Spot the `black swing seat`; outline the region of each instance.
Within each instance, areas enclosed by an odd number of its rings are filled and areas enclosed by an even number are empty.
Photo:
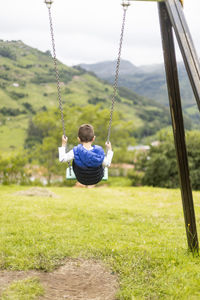
[[[78,181],[79,182],[82,184],[87,185],[92,185],[96,184],[102,180],[104,176],[104,169],[102,165],[101,165],[97,167],[79,167],[79,166],[75,164],[74,160],[73,159],[72,167]]]

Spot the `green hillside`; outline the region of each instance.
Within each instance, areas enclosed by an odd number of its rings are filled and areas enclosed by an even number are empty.
[[[137,67],[131,63],[125,60],[121,60],[121,70],[119,80],[119,85],[126,87],[140,95],[153,99],[157,102],[168,107],[169,105],[165,75],[164,65],[160,64],[154,65]],[[189,80],[183,63],[181,61],[178,65],[178,69],[182,102],[183,107],[185,115],[191,120],[194,128],[197,123],[199,129],[200,116]],[[111,83],[114,79],[114,74],[116,65],[116,61],[107,61],[94,64],[80,64],[83,68],[94,73],[101,78]]]
[[[23,146],[29,119],[35,114],[40,111],[44,111],[52,107],[58,106],[57,91],[55,80],[54,67],[50,52],[42,52],[26,45],[20,41],[4,41],[0,40],[0,61],[1,65],[0,80],[0,150],[5,152],[23,148]],[[84,106],[89,104],[94,105],[100,104],[104,108],[109,108],[111,104],[112,86],[98,78],[92,73],[86,71],[78,67],[69,67],[59,62],[58,66],[60,74],[62,96],[65,110],[69,106],[75,105]],[[122,112],[126,120],[134,120],[134,126],[133,131],[136,138],[141,138],[155,133],[157,130],[170,124],[169,112],[167,108],[158,104],[152,100],[144,98],[125,88],[120,88],[117,100],[116,110]]]

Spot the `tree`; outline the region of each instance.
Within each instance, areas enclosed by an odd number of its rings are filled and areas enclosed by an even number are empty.
[[[38,159],[41,164],[46,167],[47,171],[47,179],[49,186],[51,183],[52,174],[56,174],[57,172],[57,156],[58,156],[57,152],[57,147],[55,147],[56,143],[56,141],[54,137],[45,137],[43,140],[42,145],[39,147],[38,148],[37,155],[38,153]]]
[[[16,54],[8,47],[3,46],[3,48],[1,45],[0,50],[0,56],[8,58],[14,60],[16,60]]]
[[[189,163],[190,175],[192,186],[195,190],[200,189],[200,132],[198,131],[190,131],[192,132],[187,132],[186,137],[187,145],[188,157]]]
[[[9,163],[9,162],[8,158],[3,158],[1,155],[0,158],[0,179],[1,183],[6,184],[10,183],[9,182],[8,177],[7,167]]]
[[[136,169],[144,172],[144,176],[141,182],[145,185],[157,186],[171,188],[175,188],[179,186],[179,180],[177,164],[176,155],[172,131],[164,129],[160,131],[157,136],[160,143],[158,146],[151,146],[149,152],[142,156],[136,163]],[[188,156],[190,175],[191,183],[193,189],[200,189],[200,131],[187,131],[186,134],[186,140]]]
[[[58,162],[58,148],[61,144],[62,128],[60,117],[60,113],[58,109],[52,109],[50,110],[37,113],[30,122],[27,134],[26,142],[25,146],[29,153],[30,160],[43,165],[47,168],[47,178],[49,185],[53,174],[57,174],[65,171]],[[105,148],[105,144],[107,137],[107,130],[110,113],[108,109],[102,109],[100,105],[95,106],[89,105],[85,107],[73,106],[64,111],[64,115],[66,134],[68,137],[68,150],[72,149],[78,143],[77,138],[78,129],[81,124],[88,123],[93,125],[95,130],[96,140],[95,142]],[[115,113],[113,117],[113,124],[111,134],[111,140],[114,147],[115,148],[116,158],[119,162],[124,162],[131,160],[124,153],[128,145],[135,144],[135,140],[133,136],[133,129],[134,127],[133,122],[125,120],[123,115],[119,113]]]
[[[26,167],[27,160],[26,156],[23,154],[17,154],[17,155],[5,158],[0,157],[0,179],[1,183],[5,184],[16,183],[21,184],[27,182],[28,182],[26,170],[25,165]]]
[[[104,147],[107,137],[107,132],[110,114],[109,109],[102,109],[99,104],[98,106],[89,105],[85,107],[74,106],[69,108],[65,111],[64,110],[64,115],[66,134],[68,137],[69,144],[69,148],[70,148],[77,144],[77,137],[78,129],[81,124],[87,123],[92,124],[95,130],[96,139],[96,143]],[[62,127],[60,117],[60,113],[57,108],[51,110],[37,113],[30,122],[29,127],[27,133],[26,143],[26,147],[32,149],[34,144],[42,144],[43,139],[46,137],[54,137],[57,143],[56,145],[60,144],[62,132]],[[133,136],[134,126],[133,121],[127,121],[122,114],[116,112],[113,117],[113,122],[111,130],[111,140],[114,147],[121,148],[126,147],[130,144],[135,144],[135,140]]]

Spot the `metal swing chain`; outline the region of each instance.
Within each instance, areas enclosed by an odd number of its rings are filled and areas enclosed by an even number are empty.
[[[123,0],[122,7],[123,5],[123,18],[121,31],[119,47],[118,56],[117,60],[115,78],[113,88],[112,103],[111,107],[109,123],[107,139],[107,143],[108,143],[110,139],[112,122],[115,103],[117,92],[118,85],[119,71],[121,58],[121,54],[123,41],[124,31],[126,18],[126,14],[127,10],[130,5],[129,0]],[[54,36],[53,23],[52,24],[51,8],[52,0],[44,0],[47,5],[49,15],[50,29],[52,42],[53,54],[53,58],[56,76],[57,84],[58,97],[59,101],[59,105],[61,116],[62,125],[63,131],[63,135],[66,136],[65,129],[63,111],[62,101],[61,97],[60,86],[60,81],[57,63],[56,53]]]
[[[57,85],[58,97],[59,102],[59,106],[61,117],[62,126],[63,132],[64,137],[66,137],[65,126],[64,121],[63,110],[63,106],[61,97],[60,82],[60,78],[59,74],[57,61],[56,54],[55,43],[54,34],[52,18],[51,11],[51,5],[48,5],[47,8],[48,8],[49,18],[50,28],[52,43],[53,55],[53,59],[56,76]]]
[[[121,58],[121,54],[123,41],[125,24],[126,18],[126,14],[127,10],[130,5],[129,1],[127,2],[124,1],[122,4],[123,8],[123,18],[121,32],[119,46],[118,56],[117,60],[115,78],[113,87],[112,102],[110,114],[109,124],[108,131],[107,139],[107,143],[109,143],[110,139],[112,122],[114,109],[116,97],[117,95],[118,83],[120,64]]]
[[[52,43],[53,55],[53,59],[56,76],[57,86],[58,98],[59,102],[59,106],[61,117],[62,126],[63,132],[64,137],[66,137],[65,124],[64,125],[63,107],[61,95],[60,84],[60,78],[58,68],[56,53],[55,43],[53,25],[51,11],[51,4],[54,2],[51,0],[46,0],[44,1],[47,5],[49,16],[50,30]],[[71,167],[71,163],[69,162],[68,163],[70,177],[72,173]],[[65,152],[67,152],[67,144],[66,147]]]

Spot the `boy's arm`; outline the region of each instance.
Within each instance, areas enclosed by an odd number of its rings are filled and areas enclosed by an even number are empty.
[[[74,159],[74,154],[73,150],[70,151],[66,153],[66,147],[68,138],[64,136],[62,136],[62,147],[60,147],[58,148],[59,154],[59,161],[62,162],[66,162],[70,161]]]
[[[62,162],[66,162],[70,161],[74,159],[74,154],[73,150],[70,150],[70,151],[66,153],[65,151],[66,147],[60,147],[58,148],[59,156],[59,161]]]
[[[109,167],[111,164],[113,156],[114,152],[113,154],[111,143],[109,142],[108,144],[106,141],[107,154],[104,159],[103,164],[103,166]]]

